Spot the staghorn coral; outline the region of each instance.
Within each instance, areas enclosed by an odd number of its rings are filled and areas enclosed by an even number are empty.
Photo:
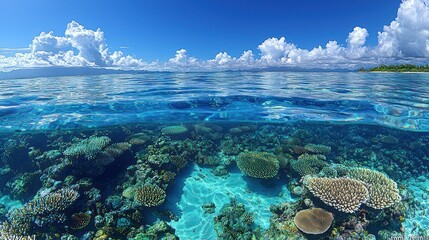
[[[303,176],[311,174],[316,174],[321,171],[320,170],[328,165],[327,163],[323,161],[326,158],[322,155],[317,155],[303,154],[298,157],[298,160],[291,163],[292,169],[296,172]]]
[[[332,223],[333,219],[333,214],[320,208],[314,208],[302,210],[297,213],[294,218],[294,222],[297,227],[302,231],[307,234],[322,234],[327,231],[330,227]]]
[[[72,229],[77,230],[85,228],[90,222],[91,218],[91,216],[89,213],[85,213],[79,212],[81,213],[74,213],[70,218],[68,222],[68,226]]]
[[[166,195],[165,191],[161,188],[155,185],[144,185],[144,186],[137,189],[135,195],[134,200],[138,203],[143,205],[144,206],[149,207],[158,206],[162,204],[165,201]]]
[[[366,202],[368,200],[369,196],[368,190],[363,182],[357,180],[345,178],[325,178],[309,177],[304,179],[304,183],[311,193],[322,200],[326,204],[332,206],[338,210],[344,212],[348,213],[352,213],[358,210],[362,203]]]
[[[237,158],[237,165],[239,169],[247,175],[252,177],[259,178],[266,178],[264,179],[271,178],[277,176],[279,169],[280,165],[278,159],[274,154],[263,152],[245,152],[240,154]]]
[[[311,144],[307,144],[304,146],[305,150],[311,153],[317,154],[321,154],[325,155],[330,153],[331,151],[331,147],[320,144],[313,144],[309,143]]]
[[[401,202],[401,197],[396,183],[392,179],[388,178],[385,174],[372,170],[364,168],[353,168],[348,171],[348,177],[365,182],[368,188],[369,196],[369,200],[365,204],[373,208],[377,209],[381,209],[389,207],[396,203]]]
[[[50,223],[60,223],[65,221],[65,217],[62,212],[75,202],[79,196],[78,192],[70,188],[64,188],[31,201],[27,203],[20,208],[11,210],[9,214],[8,221],[10,225],[9,232],[13,234],[23,234],[25,235],[29,233],[33,225],[42,227]]]

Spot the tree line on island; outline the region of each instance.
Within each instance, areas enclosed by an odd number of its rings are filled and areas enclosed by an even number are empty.
[[[376,67],[365,69],[367,68],[362,67],[357,70],[360,72],[429,72],[429,65],[420,65],[406,64],[403,64],[399,65],[381,65]]]

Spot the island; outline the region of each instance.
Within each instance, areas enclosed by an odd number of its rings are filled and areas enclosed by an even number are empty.
[[[429,72],[429,65],[420,65],[406,64],[403,64],[399,65],[381,65],[376,67],[370,68],[367,69],[362,67],[357,70],[360,72]]]

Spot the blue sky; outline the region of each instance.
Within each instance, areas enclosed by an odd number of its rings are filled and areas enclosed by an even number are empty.
[[[0,47],[28,47],[33,37],[44,31],[53,31],[57,35],[62,35],[68,22],[75,20],[89,29],[101,28],[105,33],[109,48],[118,49],[122,46],[129,47],[121,51],[147,61],[157,60],[166,61],[179,49],[184,48],[195,57],[203,59],[210,59],[219,52],[227,51],[231,56],[240,56],[244,50],[256,50],[257,46],[267,38],[284,36],[287,41],[295,43],[299,47],[309,49],[322,45],[331,40],[335,40],[344,45],[348,33],[356,26],[364,27],[369,31],[368,45],[377,45],[377,32],[395,18],[400,0],[361,0],[357,1],[345,0],[333,0],[329,1],[311,0],[290,1],[280,0],[241,0],[237,1],[227,0],[193,0],[109,1],[97,1],[43,0],[35,1],[13,0],[15,1],[0,1],[2,12],[0,16]]]
[[[75,66],[149,70],[209,71],[281,67],[312,68],[338,68],[353,69],[384,64],[412,63],[419,64],[429,64],[429,0],[333,0],[329,1],[311,0],[290,1],[280,0],[194,0],[119,1],[47,0],[29,1],[16,0],[12,1],[0,1],[0,32],[0,72],[23,68],[55,66],[75,67]],[[13,48],[27,48],[18,50]]]

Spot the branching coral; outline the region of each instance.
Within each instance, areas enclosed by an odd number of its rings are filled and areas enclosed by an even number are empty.
[[[104,136],[98,137],[93,136],[91,137],[83,140],[78,143],[71,146],[64,151],[64,155],[67,157],[76,158],[78,158],[82,156],[89,160],[95,159],[101,150],[109,144],[111,140],[109,137]]]
[[[168,126],[161,129],[161,132],[166,135],[178,135],[183,134],[188,132],[188,129],[185,127],[181,125],[177,125],[175,126]]]
[[[137,189],[135,195],[134,200],[144,206],[149,207],[158,206],[162,204],[165,200],[166,196],[166,192],[161,188],[155,185],[144,185],[144,186]]]
[[[326,204],[332,206],[338,210],[348,213],[352,213],[358,210],[362,203],[366,202],[368,200],[369,196],[368,190],[363,182],[357,180],[345,178],[320,178],[310,177],[305,179],[304,183],[311,193],[322,200]]]
[[[107,165],[108,165],[114,161],[116,157],[120,156],[124,152],[131,148],[131,144],[126,142],[116,143],[109,145],[111,139],[105,136],[100,137],[92,136],[89,138],[81,141],[67,148],[64,152],[65,156],[72,161],[73,166],[75,166],[80,172],[91,175],[99,175],[103,173]]]
[[[263,152],[245,152],[240,154],[237,158],[237,165],[240,170],[249,176],[257,178],[266,178],[264,179],[271,178],[277,176],[279,169],[280,165],[278,159],[274,154]]]
[[[359,180],[366,183],[368,189],[369,195],[369,199],[365,204],[376,209],[381,209],[389,207],[392,205],[401,201],[401,196],[399,195],[399,191],[395,182],[384,174],[376,171],[364,168],[353,168],[348,171],[348,177]]]
[[[330,153],[331,151],[331,147],[319,144],[308,144],[304,146],[305,150],[311,153],[317,154],[321,154],[325,155]]]
[[[46,195],[37,199],[30,201],[20,208],[12,210],[9,214],[8,220],[10,224],[9,231],[14,234],[28,234],[34,224],[41,227],[47,224],[56,222],[56,223],[65,221],[65,216],[62,212],[75,202],[79,196],[78,192],[70,188],[64,188]]]
[[[291,163],[292,169],[298,173],[302,176],[312,174],[317,174],[322,168],[327,166],[328,164],[322,160],[326,158],[322,155],[316,155],[304,154],[300,156],[299,156],[297,161],[295,161]]]

